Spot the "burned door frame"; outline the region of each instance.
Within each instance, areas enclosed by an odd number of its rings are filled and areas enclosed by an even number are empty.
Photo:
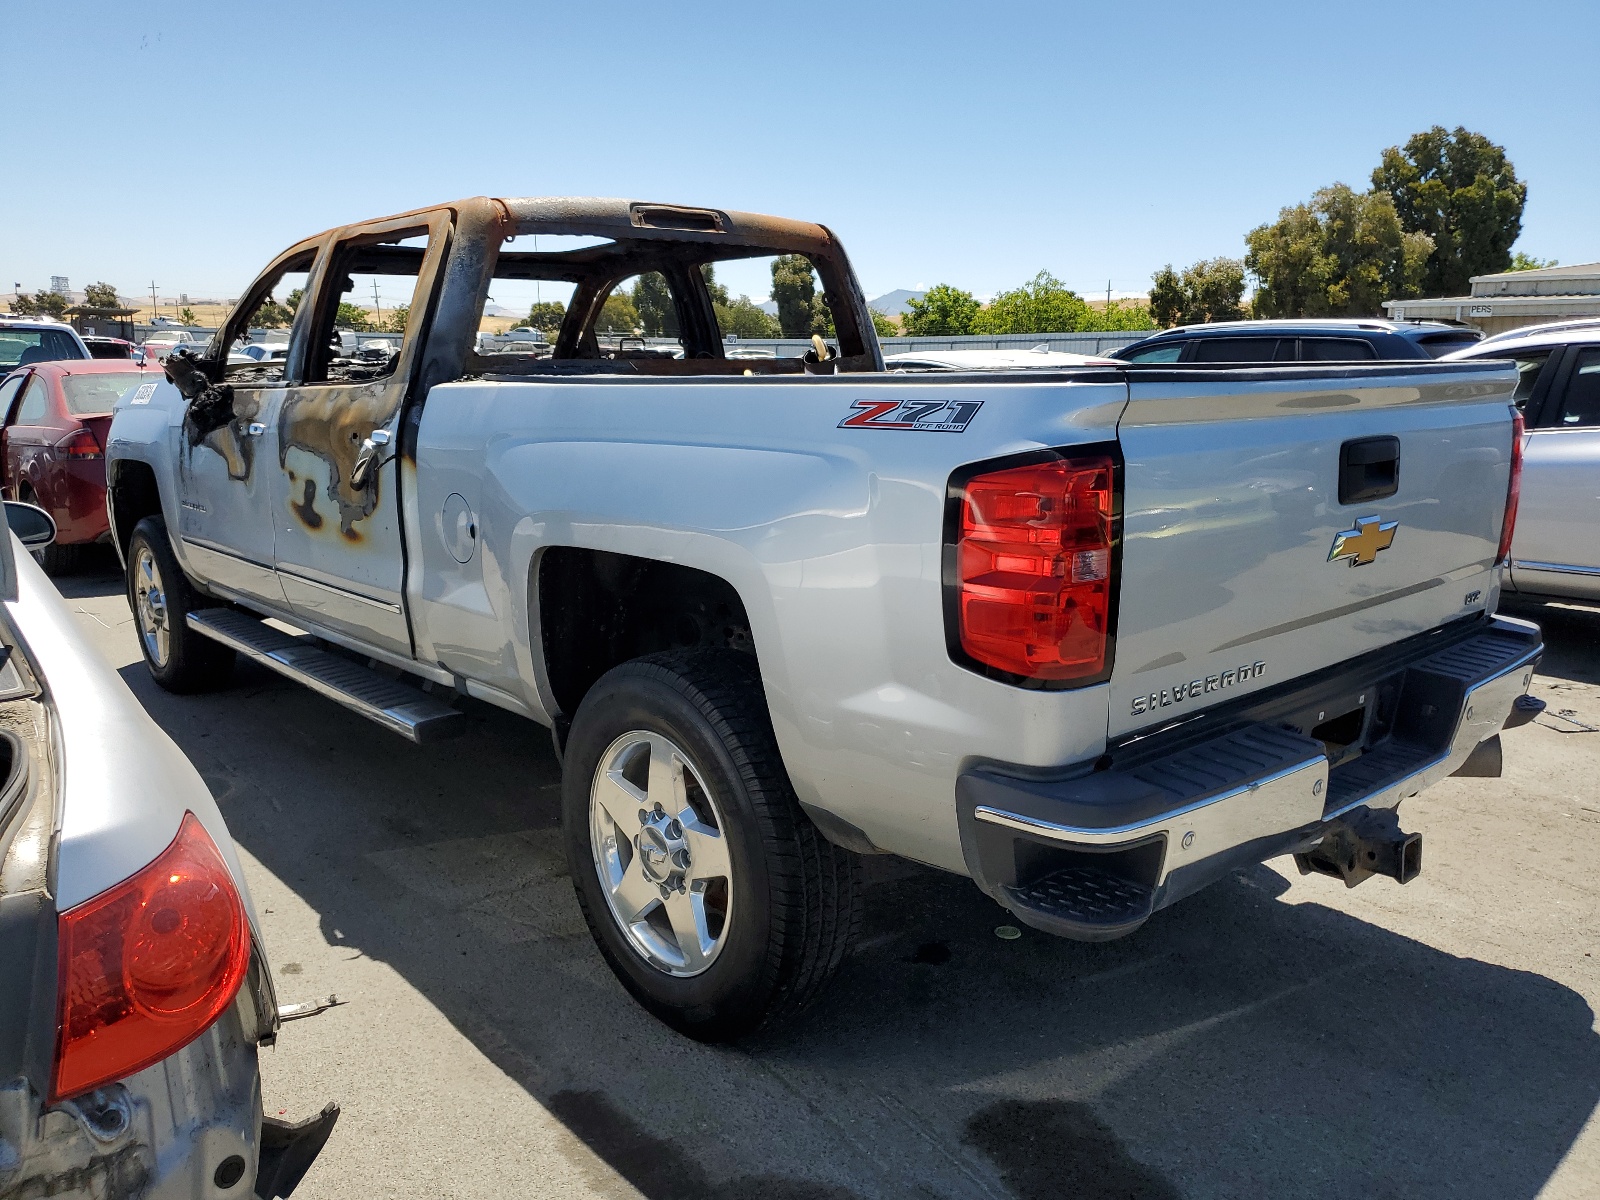
[[[420,363],[453,228],[454,210],[442,208],[336,229],[325,236],[301,309],[306,313],[290,349],[290,382],[277,423],[277,469],[273,474],[275,550],[279,581],[296,623],[410,658],[414,656],[404,589],[406,551],[398,454],[400,424]],[[422,250],[399,356],[392,373],[365,380],[320,380],[327,355],[319,339],[332,331],[349,253],[412,231],[427,235],[428,245]]]
[[[326,238],[321,236],[301,241],[276,257],[258,276],[210,344],[203,364],[228,397],[228,420],[219,426],[202,432],[189,421],[173,430],[179,489],[177,509],[180,528],[170,532],[186,571],[219,595],[251,600],[285,613],[289,606],[276,576],[271,441],[267,434],[274,429],[293,366],[291,362],[231,369],[227,365],[228,350],[255,313],[260,302],[299,261],[308,258],[307,295]],[[308,319],[303,304],[291,324],[291,347]]]

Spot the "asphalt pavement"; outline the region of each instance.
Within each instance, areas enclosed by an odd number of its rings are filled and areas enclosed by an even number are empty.
[[[283,1003],[338,996],[339,1007],[288,1025],[262,1062],[267,1111],[302,1117],[337,1098],[344,1116],[297,1197],[646,1197],[650,1200],[848,1200],[855,1197],[1120,1198],[1298,1197],[1594,1197],[1600,1194],[1600,877],[1600,607],[1532,606],[1512,610],[1544,622],[1550,651],[1532,690],[1550,703],[1547,716],[1505,736],[1505,778],[1447,781],[1402,807],[1402,826],[1424,833],[1424,873],[1405,888],[1378,878],[1352,890],[1281,861],[1239,872],[1113,944],[1077,944],[1034,933],[998,938],[1007,915],[965,880],[890,858],[869,859],[865,934],[833,987],[797,1024],[737,1048],[705,1048],[669,1032],[629,1001],[594,949],[575,902],[557,836],[559,772],[543,729],[473,701],[464,739],[421,749],[262,669],[241,663],[231,689],[202,697],[168,696],[148,680],[118,579],[110,569],[58,580],[87,633],[210,783],[240,847]]]

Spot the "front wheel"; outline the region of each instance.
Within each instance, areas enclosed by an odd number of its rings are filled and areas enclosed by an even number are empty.
[[[828,843],[801,811],[780,760],[752,656],[726,651],[694,651],[650,656],[618,666],[597,681],[580,706],[568,737],[563,785],[563,829],[572,877],[585,918],[608,965],[636,1000],[665,1023],[700,1041],[727,1041],[780,1019],[809,1002],[843,961],[859,917],[854,857]]]
[[[227,682],[235,660],[235,651],[197,633],[187,625],[187,614],[203,606],[173,553],[163,518],[154,516],[140,520],[131,535],[127,551],[127,593],[144,658],[152,677],[162,688],[179,694],[213,690]]]

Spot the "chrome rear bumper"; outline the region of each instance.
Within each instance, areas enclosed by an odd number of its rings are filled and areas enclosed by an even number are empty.
[[[1030,925],[1095,941],[1131,932],[1155,911],[1249,861],[1259,861],[1316,842],[1329,823],[1357,808],[1389,809],[1457,770],[1480,743],[1500,732],[1544,649],[1537,625],[1497,617],[1402,644],[1383,656],[1371,656],[1116,748],[1107,769],[1038,774],[991,764],[972,768],[957,780],[957,804],[967,865],[980,886]],[[1343,715],[1361,735],[1358,747],[1336,747],[1311,733],[1330,712]]]

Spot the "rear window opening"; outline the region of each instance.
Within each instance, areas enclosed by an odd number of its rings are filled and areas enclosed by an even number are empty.
[[[723,231],[724,215],[710,211],[644,206],[631,210],[635,227],[702,233],[698,238],[647,237],[634,240],[523,232],[503,241],[487,292],[470,371],[498,378],[545,374],[762,375],[873,369],[874,364],[860,330],[839,327],[835,312],[853,313],[838,265],[819,257],[704,238],[703,233]],[[782,338],[797,341],[804,349],[752,352],[743,342]],[[813,334],[823,339],[823,352],[815,350]]]
[[[111,413],[118,402],[148,380],[159,376],[138,369],[125,372],[100,372],[92,374],[67,374],[62,379],[62,387],[69,413],[75,416],[103,415]]]

